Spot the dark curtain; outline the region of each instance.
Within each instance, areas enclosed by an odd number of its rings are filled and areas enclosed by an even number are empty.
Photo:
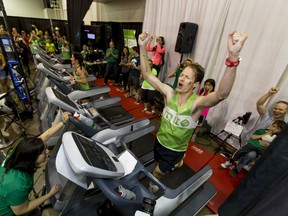
[[[116,48],[121,52],[124,46],[124,40],[123,29],[127,29],[136,30],[135,36],[137,40],[139,35],[142,31],[142,27],[143,23],[137,22],[126,23],[114,22],[91,22],[92,27],[93,26],[100,25],[103,31],[101,35],[101,42],[104,44],[100,47],[104,50],[109,47],[109,43],[111,40],[114,41]]]
[[[81,49],[81,27],[82,21],[87,12],[93,0],[80,0],[82,1],[76,0],[68,0],[67,3],[68,26],[69,32],[69,39],[70,43],[75,47],[71,48],[76,51],[80,51]]]

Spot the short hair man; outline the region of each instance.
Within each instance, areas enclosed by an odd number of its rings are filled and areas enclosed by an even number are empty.
[[[218,90],[206,96],[198,96],[192,91],[198,86],[199,86],[204,76],[204,70],[202,66],[196,63],[190,64],[184,69],[180,75],[177,88],[175,90],[171,87],[163,83],[151,73],[151,69],[149,66],[147,55],[146,46],[152,36],[148,33],[140,33],[138,42],[140,47],[140,51],[141,71],[144,77],[153,87],[164,95],[165,105],[162,115],[160,128],[157,134],[157,137],[154,148],[154,156],[157,163],[152,175],[159,180],[161,177],[170,172],[181,163],[188,146],[188,143],[203,109],[205,108],[214,106],[226,98],[227,98],[232,88],[236,75],[236,69],[239,62],[239,54],[248,35],[237,32],[233,32],[229,34],[228,41],[228,52],[229,56],[226,60],[226,68],[218,89]],[[158,191],[158,187],[151,182],[150,185],[149,190],[154,192]]]

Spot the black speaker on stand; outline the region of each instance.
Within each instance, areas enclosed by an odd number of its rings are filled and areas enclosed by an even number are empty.
[[[198,25],[194,23],[184,22],[182,23],[180,23],[179,29],[175,46],[175,52],[177,52],[181,53],[181,57],[180,62],[182,62],[183,53],[190,53],[192,50],[197,33],[198,29]]]

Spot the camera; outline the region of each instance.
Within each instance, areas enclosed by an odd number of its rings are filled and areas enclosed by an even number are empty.
[[[184,63],[180,63],[180,69],[183,69],[185,67]]]

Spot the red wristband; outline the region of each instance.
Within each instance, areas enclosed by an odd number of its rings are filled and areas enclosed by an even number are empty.
[[[234,62],[235,61],[230,61],[232,60],[228,58],[230,57],[226,58],[225,65],[228,67],[234,67],[238,66],[240,62],[240,58],[238,58],[238,61]]]

